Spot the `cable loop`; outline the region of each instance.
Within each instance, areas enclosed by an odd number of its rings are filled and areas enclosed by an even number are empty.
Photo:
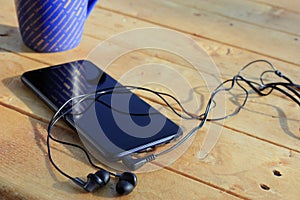
[[[114,93],[128,93],[134,90],[142,90],[154,94],[159,98],[179,117],[183,119],[190,120],[194,119],[200,121],[198,125],[188,132],[184,137],[171,147],[159,153],[153,155],[148,161],[154,160],[155,158],[170,152],[178,147],[194,135],[199,129],[203,127],[206,121],[218,121],[223,120],[238,114],[244,106],[245,106],[249,96],[249,90],[241,83],[244,83],[260,96],[266,96],[271,94],[275,90],[283,94],[300,106],[300,96],[299,91],[300,85],[296,84],[278,70],[267,60],[254,60],[246,65],[231,79],[226,80],[217,87],[215,89],[210,96],[204,112],[200,114],[195,114],[186,110],[177,98],[169,94],[152,90],[148,88],[133,86],[119,86],[108,88],[88,94],[84,94],[73,97],[68,100],[59,108],[50,121],[48,128],[47,141],[48,156],[51,163],[61,174],[72,180],[75,179],[66,173],[57,166],[52,158],[51,151],[50,140],[64,145],[68,145],[82,150],[87,158],[90,165],[96,168],[102,169],[94,163],[87,150],[79,145],[63,141],[53,137],[51,133],[53,127],[63,117],[70,114],[77,115],[83,113],[71,113],[72,109],[67,107],[70,102],[76,100],[74,106],[84,101],[93,99],[95,103],[98,102],[101,96]],[[217,105],[214,100],[216,95],[217,95],[221,92],[228,92],[238,86],[244,93],[244,99],[240,105],[231,113],[219,118],[208,118],[209,114],[212,109],[217,109]],[[260,83],[248,79],[241,75],[244,70],[253,64],[261,62],[267,64],[273,69],[262,72],[259,78],[260,79]],[[270,73],[275,71],[275,74],[284,79],[287,82],[278,82],[264,83],[263,77],[266,73]],[[165,97],[171,98],[181,110],[179,113],[176,109]],[[111,175],[118,176],[118,173],[110,173]],[[231,85],[229,87],[225,87],[226,83]],[[138,113],[127,113],[131,115]],[[112,109],[117,109],[108,105]],[[69,108],[65,111],[63,110]]]

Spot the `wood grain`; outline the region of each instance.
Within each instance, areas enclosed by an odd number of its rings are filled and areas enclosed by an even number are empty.
[[[196,10],[204,10],[212,13],[218,15],[232,19],[236,21],[240,21],[257,26],[268,28],[278,31],[287,33],[295,36],[295,38],[299,37],[300,27],[291,25],[296,24],[300,22],[300,13],[295,13],[285,9],[270,5],[263,4],[251,1],[244,1],[232,0],[224,2],[219,0],[209,1],[196,1],[198,0],[190,1],[182,1],[176,0],[172,1],[179,5],[187,6]],[[298,3],[295,0],[294,3]]]
[[[300,5],[299,1],[295,1],[291,0],[285,1],[283,2],[279,0],[267,1],[269,0],[250,0],[252,1],[268,5],[270,5],[292,11],[296,13],[299,13],[299,9],[298,9]]]
[[[292,185],[298,185],[299,179],[299,172],[297,169],[300,163],[299,153],[295,153],[286,149],[273,146],[253,138],[248,138],[229,130],[224,129],[218,143],[208,157],[203,160],[198,159],[199,142],[201,139],[203,132],[197,135],[192,146],[189,149],[175,164],[170,167],[180,171],[184,174],[194,177],[198,177],[212,184],[216,184],[236,193],[252,199],[297,199],[299,194],[298,187],[292,187]],[[279,171],[283,176],[275,176],[273,170]],[[266,190],[261,187],[262,184],[267,185],[270,189]]]
[[[263,55],[275,58],[299,65],[300,62],[297,58],[296,53],[299,49],[300,43],[294,40],[295,36],[277,31],[270,30],[266,28],[258,27],[254,25],[210,13],[203,10],[199,10],[178,5],[170,1],[144,1],[134,2],[130,0],[126,0],[121,4],[115,1],[103,1],[101,7],[120,13],[160,25],[187,33],[197,35],[201,37],[251,51]],[[286,53],[282,53],[283,49]]]

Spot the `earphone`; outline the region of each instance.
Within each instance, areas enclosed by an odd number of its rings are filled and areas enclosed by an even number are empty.
[[[75,183],[89,192],[93,192],[98,189],[104,186],[109,182],[111,174],[107,170],[101,169],[96,172],[97,173],[92,173],[88,174],[86,182],[81,179],[77,177],[73,179],[72,179]],[[118,182],[116,185],[116,190],[118,194],[125,195],[129,194],[133,190],[137,183],[137,179],[135,174],[131,172],[125,172],[119,175],[113,175],[119,178]]]
[[[63,175],[88,192],[93,192],[98,189],[106,185],[110,180],[111,176],[118,178],[118,182],[116,185],[116,190],[118,194],[122,195],[126,195],[130,193],[135,187],[137,183],[137,178],[135,174],[131,172],[124,172],[121,174],[110,172],[94,164],[89,155],[87,151],[82,147],[78,145],[58,140],[51,135],[51,130],[53,126],[49,125],[48,128],[47,142],[48,154],[49,159],[52,165]],[[50,139],[56,142],[66,145],[72,146],[80,149],[84,152],[88,159],[91,165],[98,169],[98,172],[88,174],[86,182],[78,177],[73,177],[61,170],[55,163],[52,157],[51,152],[50,143]],[[52,121],[53,125],[60,119],[61,119],[63,115],[61,115],[54,121]]]
[[[124,172],[120,174],[107,171],[94,164],[90,157],[89,152],[84,148],[78,145],[59,140],[55,138],[51,135],[51,130],[56,123],[67,114],[77,115],[82,113],[72,113],[72,107],[70,108],[70,102],[74,101],[76,102],[72,106],[79,104],[87,100],[92,100],[97,101],[100,96],[113,93],[125,93],[131,90],[143,90],[154,94],[158,97],[179,117],[188,120],[200,120],[199,124],[188,132],[185,136],[172,146],[158,153],[149,155],[143,158],[128,160],[128,157],[123,160],[124,164],[133,165],[129,168],[135,169],[139,168],[148,162],[150,162],[158,157],[168,153],[172,151],[181,145],[195,134],[199,129],[203,127],[206,121],[219,121],[233,116],[239,113],[241,109],[245,106],[250,92],[241,84],[244,83],[260,96],[266,96],[270,94],[275,90],[280,92],[300,106],[300,95],[298,91],[300,90],[300,85],[296,84],[278,70],[269,62],[265,60],[256,60],[246,65],[232,78],[221,83],[212,93],[207,104],[204,113],[197,115],[186,111],[179,101],[173,96],[169,94],[152,90],[147,88],[134,86],[123,86],[104,89],[100,91],[96,91],[92,93],[75,96],[66,101],[57,111],[52,118],[49,124],[48,129],[47,141],[48,153],[51,164],[63,175],[71,180],[86,191],[92,192],[106,185],[109,181],[111,177],[118,179],[118,183],[116,185],[116,191],[120,194],[129,194],[135,187],[137,183],[137,179],[135,174],[131,172]],[[62,171],[54,162],[51,155],[50,140],[66,145],[72,146],[81,149],[85,154],[90,164],[99,170],[97,172],[89,174],[86,181],[83,180],[77,177],[75,178]],[[209,114],[212,109],[216,109],[217,106],[214,100],[216,95],[223,91],[227,92],[233,89],[235,86],[241,88],[245,95],[243,102],[231,113],[219,118],[208,118]],[[259,78],[261,82],[256,82],[248,79],[242,75],[242,72],[251,65],[259,62],[268,64],[272,69],[263,72]],[[285,81],[283,82],[274,82],[266,83],[264,77],[266,73],[272,73]],[[182,112],[180,113],[166,100],[165,96],[171,98],[180,108]],[[229,87],[225,87],[226,83],[231,85]]]

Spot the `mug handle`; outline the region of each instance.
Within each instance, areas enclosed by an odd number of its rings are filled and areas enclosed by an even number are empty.
[[[86,17],[88,17],[95,6],[98,0],[88,0],[87,10],[87,14]]]

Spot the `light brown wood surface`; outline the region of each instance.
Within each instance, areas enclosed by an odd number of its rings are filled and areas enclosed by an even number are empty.
[[[134,28],[153,27],[162,27],[176,30],[192,38],[207,51],[218,67],[221,74],[220,79],[224,80],[233,77],[242,66],[255,59],[267,59],[288,76],[299,83],[300,77],[299,71],[300,67],[299,53],[300,49],[300,13],[297,8],[300,4],[295,1],[236,0],[222,1],[197,1],[193,0],[181,1],[135,1],[131,0],[115,1],[101,0],[86,22],[84,35],[80,46],[70,51],[50,54],[42,54],[33,52],[23,45],[18,29],[13,1],[0,0],[0,79],[0,136],[0,199],[95,199],[99,198],[144,199],[298,199],[300,195],[300,131],[300,116],[299,107],[278,93],[265,97],[251,98],[244,109],[236,116],[223,122],[212,123],[221,129],[220,137],[212,151],[203,160],[199,156],[201,145],[212,122],[198,132],[188,150],[172,165],[154,172],[138,173],[138,186],[130,195],[121,197],[116,195],[114,180],[108,186],[93,194],[88,194],[79,189],[55,171],[48,161],[45,141],[47,124],[53,113],[20,82],[20,75],[26,71],[78,59],[86,58],[96,45],[114,35]],[[204,82],[194,75],[196,70],[188,63],[177,56],[151,50],[139,50],[125,55],[114,61],[107,70],[111,75],[117,78],[136,66],[149,63],[158,63],[168,65],[181,72],[190,80],[194,89],[203,86]],[[59,145],[54,145],[56,161],[67,170],[81,177],[93,171],[79,152]],[[63,134],[65,139],[79,143],[78,137],[62,123],[55,130],[55,134]],[[203,100],[207,101],[209,92],[200,90],[197,97],[204,96]],[[113,45],[120,48],[132,45],[125,41]],[[226,101],[226,110],[233,109],[233,105]]]

